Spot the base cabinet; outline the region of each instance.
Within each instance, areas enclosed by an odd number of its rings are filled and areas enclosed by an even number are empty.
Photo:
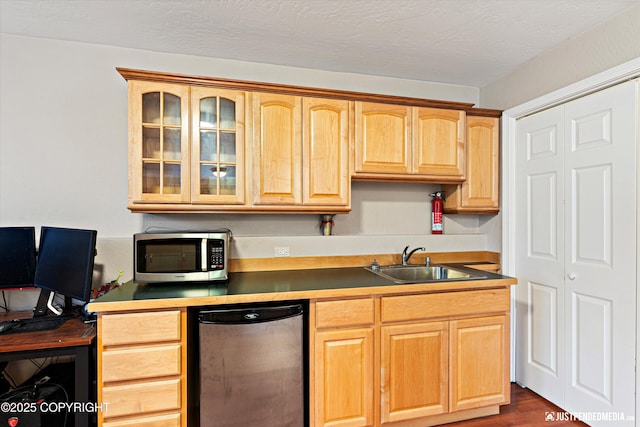
[[[310,370],[313,390],[311,401],[311,427],[340,426],[359,427],[393,425],[399,427],[410,427],[440,424],[496,413],[499,406],[510,402],[509,365],[509,325],[510,293],[508,288],[457,292],[386,296],[362,300],[312,301],[311,324],[315,348]]]
[[[103,403],[104,409],[98,413],[98,425],[106,427],[125,426],[183,427],[187,426],[186,413],[186,384],[184,376],[186,369],[186,310],[171,310],[125,313],[102,314],[98,320],[98,401]]]
[[[448,379],[448,322],[432,322],[406,325],[382,326],[381,331],[382,338],[381,371],[381,424],[391,422],[424,417],[448,412],[448,395],[447,391]]]
[[[501,404],[509,401],[509,315],[498,316],[450,321],[450,331],[451,335],[450,344],[451,377],[450,386],[450,407],[451,411],[470,409],[496,404]]]
[[[373,328],[362,328],[317,332],[315,338],[315,345],[316,405],[314,416],[316,420],[316,426],[339,426],[344,427],[373,425],[373,340]]]

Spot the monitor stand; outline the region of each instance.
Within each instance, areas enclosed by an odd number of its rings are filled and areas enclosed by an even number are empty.
[[[41,288],[37,304],[33,312],[33,317],[42,317],[47,315],[48,311],[50,311],[58,316],[63,314],[63,309],[55,307],[53,304],[53,300],[55,296],[55,292],[49,291]],[[65,303],[64,308],[71,308],[71,303],[70,298],[65,297]]]

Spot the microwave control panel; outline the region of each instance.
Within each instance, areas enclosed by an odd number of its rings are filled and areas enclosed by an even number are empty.
[[[221,270],[225,268],[224,240],[218,239],[212,239],[207,242],[209,257],[209,271],[217,270]]]

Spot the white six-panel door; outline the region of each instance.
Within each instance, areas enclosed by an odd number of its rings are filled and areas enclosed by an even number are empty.
[[[522,119],[517,124],[516,166],[517,228],[516,269],[520,283],[517,289],[517,336],[516,377],[518,381],[567,410],[592,414],[610,412],[624,413],[630,419],[634,416],[635,384],[636,219],[637,178],[636,173],[636,107],[635,82],[628,82]],[[591,419],[590,424],[599,426],[600,421]]]

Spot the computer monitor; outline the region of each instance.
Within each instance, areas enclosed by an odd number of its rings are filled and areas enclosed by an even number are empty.
[[[0,289],[11,289],[27,287],[33,287],[36,264],[35,231],[35,227],[0,227]]]
[[[41,229],[34,283],[38,287],[42,289],[38,305],[35,310],[34,317],[47,314],[47,308],[57,315],[62,314],[61,310],[53,306],[53,299],[55,294],[64,296],[66,301],[73,299],[86,303],[90,299],[97,232],[91,230],[51,227],[45,226]],[[47,302],[43,302],[46,296]]]

